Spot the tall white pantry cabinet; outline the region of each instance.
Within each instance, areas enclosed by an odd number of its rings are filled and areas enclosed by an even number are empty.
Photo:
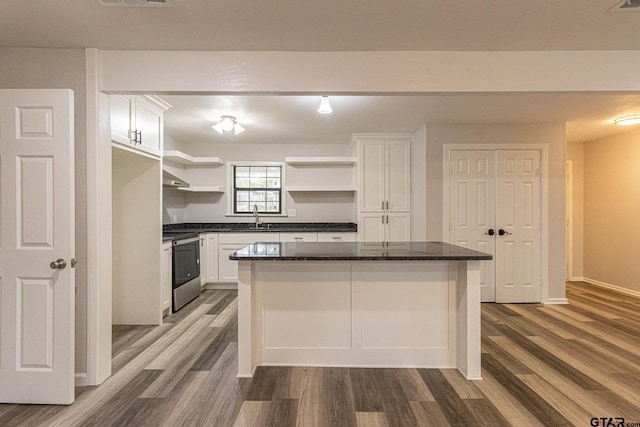
[[[411,135],[363,135],[355,137],[358,156],[358,232],[359,240],[365,242],[383,242],[387,244],[410,241],[410,220],[411,212],[410,189],[410,165]]]

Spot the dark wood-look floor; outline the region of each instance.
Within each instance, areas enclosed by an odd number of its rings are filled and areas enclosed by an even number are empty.
[[[376,369],[289,367],[260,367],[252,379],[236,379],[237,335],[237,301],[235,291],[206,291],[195,301],[157,327],[114,327],[114,375],[99,387],[78,388],[76,403],[68,407],[41,405],[0,405],[0,425],[125,426],[434,426],[567,426],[572,425],[589,426],[591,418],[624,417],[627,423],[640,423],[640,299],[609,291],[584,283],[568,284],[569,305],[484,304],[482,310],[482,381],[467,381],[454,369]]]

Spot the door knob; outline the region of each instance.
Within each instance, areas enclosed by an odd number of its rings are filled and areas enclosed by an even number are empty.
[[[64,259],[60,258],[55,261],[52,261],[50,264],[50,268],[56,270],[54,269],[62,270],[66,268],[67,264],[67,263]]]
[[[486,235],[493,236],[495,233],[494,229],[489,229],[488,231],[484,233]]]
[[[509,235],[513,234],[511,232],[507,232],[507,231],[503,229],[499,229],[498,234],[501,236],[506,235],[504,234]]]

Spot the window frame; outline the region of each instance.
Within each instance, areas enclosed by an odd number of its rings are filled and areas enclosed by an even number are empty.
[[[236,167],[271,167],[275,166],[280,167],[281,172],[279,193],[280,195],[280,212],[276,213],[264,212],[260,211],[259,215],[263,217],[270,217],[287,216],[286,203],[286,164],[283,162],[269,162],[236,161],[232,162],[227,162],[227,216],[246,217],[252,217],[254,212],[236,212],[236,196],[235,173]],[[271,189],[265,188],[265,192]]]

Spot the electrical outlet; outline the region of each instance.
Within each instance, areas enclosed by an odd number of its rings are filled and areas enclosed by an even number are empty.
[[[172,214],[172,223],[176,223],[178,222],[177,217],[178,216],[174,214],[173,216]]]
[[[297,212],[296,209],[288,209],[288,216],[291,217],[296,217]]]

